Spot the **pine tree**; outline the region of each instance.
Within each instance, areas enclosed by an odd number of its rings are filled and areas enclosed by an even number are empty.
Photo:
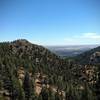
[[[30,73],[26,72],[23,84],[23,86],[25,93],[25,98],[28,100],[30,99],[31,94],[31,90],[30,81],[29,74]]]

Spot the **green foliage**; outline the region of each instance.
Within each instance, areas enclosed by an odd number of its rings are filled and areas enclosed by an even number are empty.
[[[90,85],[92,84],[89,84],[87,80],[88,80],[86,76],[84,79],[83,74],[85,73],[82,73],[82,68],[83,70],[85,66],[83,65],[81,65],[75,62],[76,60],[81,62],[85,64],[84,62],[87,60],[88,60],[90,54],[92,54],[95,50],[95,49],[82,55],[83,56],[79,56],[78,59],[74,58],[70,58],[62,59],[57,56],[46,49],[40,46],[34,45],[33,43],[33,45],[27,41],[23,40],[18,40],[11,43],[0,43],[0,90],[7,90],[10,94],[10,98],[13,100],[63,100],[64,97],[67,100],[98,100],[100,99],[99,95],[100,93],[99,89],[100,91],[100,66],[99,64],[91,65],[92,68],[93,66],[97,67],[96,73],[98,70],[98,78],[97,83]],[[57,92],[52,91],[52,89],[42,88],[41,94],[38,97],[35,93],[34,85],[35,73],[37,73],[37,72],[45,74],[47,76],[43,82],[43,83],[48,84],[52,87],[53,85],[56,89],[57,87]],[[22,82],[23,82],[22,86],[19,81],[17,72],[18,70],[21,66],[24,68],[25,72],[25,76]],[[61,95],[59,95],[59,91],[63,91],[62,90],[66,93],[65,97]],[[82,90],[80,90],[79,87],[81,85],[85,88]],[[4,100],[4,98],[1,94],[0,96],[0,100]],[[32,73],[32,76],[30,77],[29,73]],[[96,50],[98,50],[100,51],[99,49]]]
[[[29,85],[31,85],[29,77],[29,75],[26,71],[25,78],[23,84],[23,88],[25,92],[25,96],[27,100],[29,100],[29,99],[31,96],[31,86]]]

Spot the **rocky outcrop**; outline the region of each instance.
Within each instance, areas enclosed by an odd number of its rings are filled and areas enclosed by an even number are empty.
[[[95,63],[93,64],[97,63],[96,64],[99,63],[100,63],[100,52],[96,52],[92,54],[90,58],[90,63]]]

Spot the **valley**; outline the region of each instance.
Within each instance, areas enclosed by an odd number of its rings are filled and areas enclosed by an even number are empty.
[[[84,51],[88,51],[99,46],[100,45],[68,45],[70,46],[66,45],[68,46],[44,46],[47,48],[52,52],[58,55],[59,56],[64,57],[68,57],[66,56],[71,57],[76,56],[80,54],[86,52]]]

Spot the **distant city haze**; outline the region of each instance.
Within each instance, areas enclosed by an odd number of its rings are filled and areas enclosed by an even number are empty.
[[[78,55],[84,52],[92,49],[98,47],[98,45],[72,45],[68,46],[69,45],[65,46],[46,46],[47,50],[48,49],[59,56],[64,57],[73,57]]]

